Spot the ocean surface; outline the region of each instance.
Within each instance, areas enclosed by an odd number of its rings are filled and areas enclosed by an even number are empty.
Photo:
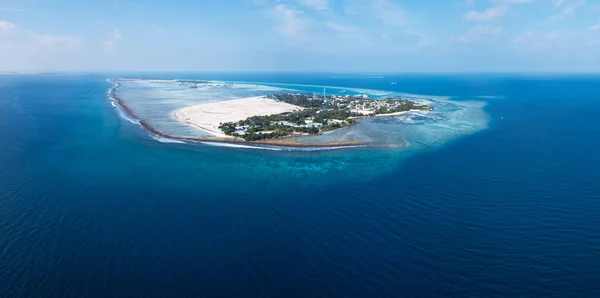
[[[0,75],[0,297],[506,297],[596,297],[600,289],[600,75],[521,75],[499,74],[440,75],[342,74],[224,74],[152,74]],[[264,150],[178,143],[151,135],[110,103],[107,78],[125,76],[170,79],[203,79],[379,90],[447,98],[458,103],[482,102],[479,127],[466,133],[441,138],[443,125],[399,124],[420,127],[419,136],[433,136],[438,141],[406,150],[368,148],[316,151]]]

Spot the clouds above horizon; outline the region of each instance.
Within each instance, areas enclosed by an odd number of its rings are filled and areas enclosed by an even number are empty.
[[[464,14],[463,18],[468,21],[472,21],[485,22],[494,20],[503,17],[509,10],[509,5],[495,5],[497,6],[490,7],[481,12],[477,11],[470,11]]]
[[[318,10],[327,10],[329,6],[329,1],[327,0],[300,0],[301,3],[308,7]]]
[[[51,5],[41,0],[30,0],[28,5],[14,1],[18,6],[0,8],[0,71],[85,70],[228,70],[427,71],[536,71],[542,69],[558,71],[600,71],[600,13],[600,9],[585,0],[454,0],[441,3],[400,0],[234,0],[227,4],[217,1],[206,1],[201,4],[190,0],[130,2],[115,2],[110,5],[88,4],[67,0],[60,0]]]
[[[109,37],[105,42],[104,40],[104,46],[108,48],[111,48],[116,46],[118,42],[122,39],[120,29],[116,28],[115,30],[114,28]]]
[[[1,20],[0,21],[0,35],[6,35],[14,33],[17,29],[17,26],[14,24],[13,23]]]

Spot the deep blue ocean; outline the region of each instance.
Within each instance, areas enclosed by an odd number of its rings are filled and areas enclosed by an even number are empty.
[[[439,147],[409,153],[368,149],[306,152],[254,150],[156,142],[142,128],[123,119],[108,102],[106,78],[129,74],[28,75],[0,75],[0,297],[491,297],[596,297],[600,291],[600,75],[511,75],[507,74],[429,75],[237,74],[134,74],[162,78],[198,78],[363,88],[452,97],[456,100],[485,100],[490,122],[487,129],[451,141]]]

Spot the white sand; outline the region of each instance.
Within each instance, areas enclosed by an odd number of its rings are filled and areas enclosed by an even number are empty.
[[[174,117],[180,121],[200,128],[218,137],[231,137],[224,134],[218,127],[223,123],[240,121],[252,116],[263,116],[301,110],[301,107],[277,101],[262,96],[258,97],[252,97],[218,102],[206,103],[180,109],[174,112]]]

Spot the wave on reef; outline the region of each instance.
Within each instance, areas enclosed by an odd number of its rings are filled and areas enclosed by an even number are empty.
[[[140,122],[127,113],[117,102],[114,98],[110,98],[112,99],[111,104],[117,111],[117,113],[120,118],[129,122],[136,125],[140,125],[141,126]]]
[[[162,143],[171,143],[182,144],[186,144],[186,142],[172,139],[159,136],[152,134],[151,133],[151,137],[155,140]]]
[[[270,145],[252,145],[238,144],[222,142],[218,142],[202,141],[201,144],[219,147],[235,148],[254,149],[260,150],[281,151],[304,151],[308,152],[317,151],[324,151],[331,150],[348,149],[366,147],[365,145],[347,146],[316,147],[302,147],[286,146],[286,147]]]
[[[256,146],[239,144],[220,142],[216,142],[202,141],[201,144],[218,147],[237,148],[251,149],[266,150],[276,151],[280,151],[284,150],[284,148],[267,146]]]

